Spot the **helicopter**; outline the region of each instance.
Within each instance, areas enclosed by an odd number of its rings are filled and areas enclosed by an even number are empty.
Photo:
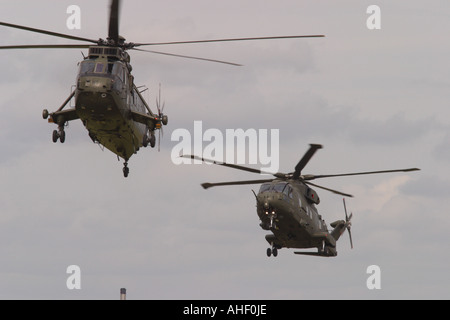
[[[106,40],[100,39],[96,40],[3,22],[0,22],[0,26],[18,29],[66,39],[87,42],[87,44],[13,45],[0,46],[0,49],[89,49],[88,55],[79,64],[79,71],[76,78],[76,85],[72,87],[71,94],[56,111],[50,112],[45,108],[42,113],[43,118],[57,125],[57,129],[52,132],[52,141],[64,143],[66,138],[65,127],[71,121],[80,119],[87,130],[92,141],[105,147],[124,160],[123,174],[126,178],[129,174],[128,161],[132,155],[137,153],[140,148],[150,146],[154,149],[156,142],[155,131],[159,129],[160,139],[162,127],[168,124],[168,116],[164,114],[164,103],[161,107],[161,99],[156,99],[157,112],[153,112],[143,97],[140,88],[135,85],[133,76],[130,56],[127,51],[132,50],[184,58],[200,60],[237,66],[241,64],[217,60],[169,53],[137,48],[144,46],[153,46],[218,42],[323,37],[322,35],[282,36],[182,41],[151,43],[138,43],[126,42],[126,39],[119,35],[119,0],[111,0],[108,31],[108,36]],[[74,98],[75,106],[66,108]]]
[[[330,232],[316,207],[321,201],[317,193],[311,186],[347,197],[353,197],[352,195],[315,184],[309,181],[321,178],[387,173],[416,171],[421,169],[415,168],[336,174],[318,175],[307,174],[303,176],[302,171],[317,151],[323,147],[319,144],[310,144],[310,147],[295,167],[295,171],[290,173],[268,173],[261,170],[234,164],[222,163],[192,155],[182,155],[181,157],[189,158],[249,172],[261,174],[272,174],[275,178],[268,179],[235,181],[212,183],[203,183],[202,187],[206,189],[217,186],[261,184],[258,194],[252,191],[256,199],[257,214],[260,220],[260,227],[264,230],[272,232],[264,237],[270,246],[266,252],[268,257],[278,255],[278,250],[283,248],[306,249],[317,248],[317,252],[305,251],[294,251],[295,254],[325,257],[333,257],[337,256],[336,244],[342,234],[347,230],[349,235],[351,248],[353,249],[353,242],[351,234],[351,221],[353,213],[348,216],[344,197],[343,201],[345,214],[345,220],[338,220],[329,224],[333,228]]]

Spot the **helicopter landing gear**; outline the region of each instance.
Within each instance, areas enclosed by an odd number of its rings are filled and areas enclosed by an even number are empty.
[[[152,148],[154,148],[156,144],[156,139],[154,134],[152,132],[149,139],[148,135],[144,135],[143,142],[143,146],[146,147],[147,147],[150,142],[151,149]]]
[[[269,228],[271,230],[276,229],[274,230],[278,230],[278,225],[277,227],[276,220],[277,222],[276,217],[277,217],[275,212],[273,211],[270,217],[270,221]]]
[[[129,173],[128,163],[126,162],[124,162],[124,164],[123,173],[125,178],[128,177]]]
[[[272,247],[273,248],[267,248],[267,252],[266,252],[268,257],[270,257],[272,254],[275,258],[278,254],[278,251],[277,246],[276,248],[273,244]]]
[[[149,139],[150,144],[151,148],[154,148],[156,144],[156,139],[154,134],[152,133]]]
[[[318,253],[320,254],[324,254],[326,251],[326,245],[324,240],[323,239],[320,246],[318,246]]]
[[[63,127],[58,127],[58,130],[54,130],[52,134],[52,140],[55,144],[58,140],[59,139],[61,143],[64,143],[65,141],[65,132]]]

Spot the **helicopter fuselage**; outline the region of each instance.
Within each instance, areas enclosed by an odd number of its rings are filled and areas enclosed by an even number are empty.
[[[261,221],[260,225],[262,229],[269,230],[273,233],[266,235],[266,239],[272,246],[271,253],[276,254],[275,249],[288,248],[318,248],[320,252],[326,255],[335,255],[336,239],[329,233],[325,222],[319,214],[315,206],[320,202],[319,198],[314,190],[299,181],[289,180],[276,180],[269,183],[265,183],[261,185],[260,190],[257,196],[257,213]]]
[[[77,78],[77,86],[75,96],[75,109],[80,119],[88,131],[91,138],[126,160],[139,150],[143,143],[147,128],[144,124],[133,121],[130,110],[142,113],[147,112],[144,105],[132,82],[132,78],[123,62],[119,61],[109,61],[101,57],[94,59],[88,59],[80,63],[80,72]]]
[[[118,47],[100,46],[94,46],[89,48],[89,56],[81,62],[75,89],[59,109],[50,114],[45,109],[42,117],[58,125],[58,131],[53,131],[53,142],[59,140],[64,143],[65,139],[64,125],[70,120],[80,119],[88,131],[90,137],[93,141],[102,145],[125,160],[124,169],[124,176],[128,175],[127,160],[143,146],[145,147],[150,143],[151,147],[155,147],[155,130],[160,129],[162,124],[167,125],[168,118],[160,112],[156,115],[151,111],[135,84],[131,72],[132,68],[129,62],[129,55],[122,49]],[[75,107],[63,110],[73,97],[75,101]]]

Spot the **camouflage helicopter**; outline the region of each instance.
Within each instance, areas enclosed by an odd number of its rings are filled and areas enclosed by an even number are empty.
[[[124,160],[123,172],[125,177],[129,175],[128,160],[142,147],[155,147],[155,130],[162,130],[162,125],[168,125],[168,117],[163,113],[164,105],[161,107],[160,99],[156,101],[157,113],[153,113],[141,94],[143,92],[135,85],[128,50],[141,51],[184,58],[200,60],[239,66],[239,64],[223,61],[168,53],[157,51],[139,49],[138,47],[145,46],[186,44],[216,42],[279,39],[317,37],[323,37],[323,35],[262,37],[168,42],[162,43],[139,43],[125,42],[125,38],[119,36],[119,0],[112,0],[110,8],[108,36],[106,40],[101,39],[96,40],[8,23],[0,22],[1,26],[9,27],[66,39],[89,42],[88,44],[36,45],[20,45],[0,46],[0,49],[66,49],[74,48],[89,49],[89,54],[79,63],[80,67],[75,88],[59,108],[54,113],[44,109],[42,115],[49,123],[54,123],[59,127],[51,133],[53,142],[65,142],[66,135],[64,129],[69,121],[80,119],[87,130],[92,141],[105,147]],[[66,108],[74,97],[75,101],[74,108]]]
[[[213,183],[203,183],[202,188],[207,189],[211,187],[233,185],[262,184],[257,195],[252,189],[256,199],[257,214],[260,220],[260,228],[273,232],[265,236],[266,241],[271,245],[267,250],[267,256],[277,256],[279,248],[295,248],[300,249],[317,248],[317,252],[295,251],[294,254],[328,257],[337,256],[336,242],[347,229],[349,234],[351,247],[353,249],[353,243],[351,235],[351,221],[353,214],[348,216],[344,197],[345,220],[339,220],[329,224],[333,229],[329,231],[324,220],[315,207],[321,202],[317,193],[311,186],[326,190],[347,197],[353,197],[352,195],[311,183],[310,181],[315,179],[346,176],[416,171],[421,169],[416,168],[363,172],[339,174],[317,175],[302,175],[301,172],[318,149],[323,147],[318,144],[311,144],[308,150],[295,167],[295,171],[290,173],[275,173],[275,179],[250,180]],[[260,170],[233,164],[221,163],[191,155],[182,155],[185,157],[254,173],[267,174]]]

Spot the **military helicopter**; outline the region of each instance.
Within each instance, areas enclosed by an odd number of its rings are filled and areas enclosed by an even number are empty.
[[[135,85],[134,78],[131,74],[132,68],[127,50],[134,50],[178,57],[226,64],[240,67],[240,64],[217,60],[188,56],[156,51],[139,49],[138,47],[145,46],[185,44],[217,42],[281,39],[319,37],[324,35],[285,36],[184,41],[157,43],[139,43],[125,42],[125,38],[119,36],[119,0],[112,0],[110,8],[108,38],[96,40],[13,24],[0,21],[1,26],[9,27],[66,39],[89,42],[86,44],[36,45],[22,45],[0,46],[0,49],[52,49],[85,48],[89,49],[89,54],[81,62],[75,88],[59,108],[54,113],[44,109],[42,113],[43,118],[59,126],[52,134],[52,141],[64,143],[66,136],[64,128],[69,121],[80,119],[87,130],[92,141],[105,147],[124,160],[123,172],[125,177],[129,175],[128,161],[142,146],[155,148],[155,130],[162,130],[162,125],[168,125],[168,117],[163,112],[160,99],[156,101],[157,114],[152,111],[142,96],[140,88]],[[66,108],[74,97],[76,106]]]
[[[265,236],[266,241],[271,245],[267,250],[267,256],[277,256],[280,248],[293,248],[302,249],[317,248],[317,252],[295,251],[294,254],[328,257],[337,257],[336,243],[346,229],[349,233],[351,248],[353,248],[353,243],[351,235],[351,221],[353,214],[348,216],[344,197],[345,220],[339,220],[329,224],[333,229],[329,231],[324,220],[315,207],[321,202],[317,193],[311,186],[326,190],[347,197],[353,197],[352,195],[314,184],[310,181],[315,179],[346,176],[416,171],[421,169],[415,168],[338,174],[318,175],[302,175],[302,171],[318,149],[323,147],[318,144],[310,144],[310,147],[295,167],[295,171],[290,173],[275,173],[275,179],[250,180],[213,183],[203,183],[202,187],[206,189],[217,186],[262,184],[257,195],[252,189],[256,199],[257,214],[260,220],[260,227],[273,233]],[[185,157],[249,172],[263,174],[268,174],[260,170],[233,164],[221,163],[191,155],[182,155]]]

